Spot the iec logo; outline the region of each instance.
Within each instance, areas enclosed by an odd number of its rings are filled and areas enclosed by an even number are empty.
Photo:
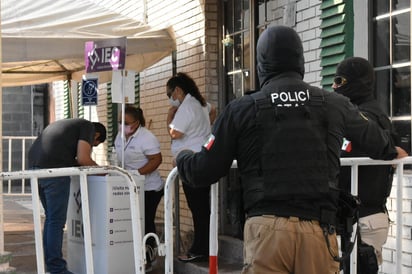
[[[79,187],[78,191],[73,193],[73,194],[77,208],[76,206],[76,211],[78,215],[80,213],[82,208],[81,197],[80,189]]]
[[[71,236],[75,238],[83,239],[84,236],[83,225],[81,220],[76,220],[78,219],[74,218],[71,221]],[[77,214],[79,215],[81,213],[82,209],[81,195],[80,188],[78,190],[73,192],[74,200]]]

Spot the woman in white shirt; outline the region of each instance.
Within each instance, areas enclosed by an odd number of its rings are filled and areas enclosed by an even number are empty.
[[[167,121],[168,131],[172,139],[171,150],[174,157],[183,149],[190,149],[196,152],[200,151],[203,144],[205,143],[211,132],[209,114],[209,109],[205,100],[202,96],[194,80],[184,73],[179,73],[169,79],[166,85],[167,93],[171,106],[168,112]],[[183,184],[183,189],[190,209],[192,213],[194,228],[194,239],[192,245],[185,255],[179,256],[178,259],[184,262],[207,260],[209,248],[209,219],[210,214],[209,197],[210,187],[194,188]]]
[[[119,162],[121,161],[122,149],[124,153],[124,169],[138,171],[140,174],[145,176],[145,234],[151,232],[156,233],[155,222],[154,223],[157,207],[163,195],[164,182],[157,169],[162,162],[162,156],[159,142],[155,135],[145,127],[145,120],[143,112],[140,108],[136,108],[132,106],[125,107],[124,126],[124,138],[121,137],[120,130],[117,135],[115,141],[116,152]],[[156,246],[154,238],[149,238],[147,242],[147,260],[146,271],[151,267],[151,263],[155,257],[154,251]]]

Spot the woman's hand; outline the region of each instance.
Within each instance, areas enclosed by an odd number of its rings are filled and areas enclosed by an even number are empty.
[[[178,139],[183,137],[183,133],[180,132],[170,127],[169,127],[174,118],[175,115],[178,109],[178,107],[173,106],[169,108],[168,113],[167,122],[167,126],[168,132],[172,139]]]
[[[178,109],[178,107],[173,106],[171,107],[170,107],[168,111],[167,122],[167,126],[169,126],[169,125],[172,121],[173,120],[176,113]]]

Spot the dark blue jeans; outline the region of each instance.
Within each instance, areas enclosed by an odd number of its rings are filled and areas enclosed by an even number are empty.
[[[183,184],[183,188],[187,201],[189,207],[192,213],[193,222],[194,226],[194,239],[188,253],[199,255],[203,255],[207,257],[209,253],[209,234],[210,212],[210,186],[204,187],[200,187],[196,188]]]
[[[163,196],[164,192],[165,191],[161,190],[159,191],[145,191],[145,229],[144,233],[146,234],[151,232],[156,234],[155,217],[158,205],[160,201]],[[154,249],[157,246],[154,238],[150,237],[147,241],[147,244],[151,245]]]
[[[43,233],[43,242],[45,262],[47,267],[47,271],[53,274],[67,273],[67,269],[66,262],[63,258],[62,250],[63,238],[63,230],[66,222],[70,188],[70,177],[56,177],[54,178],[47,178],[39,179],[39,196],[45,211],[45,219]]]

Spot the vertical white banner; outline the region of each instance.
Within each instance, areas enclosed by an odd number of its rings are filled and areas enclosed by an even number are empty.
[[[135,71],[127,70],[112,71],[112,103],[120,103],[131,104],[135,102]]]

